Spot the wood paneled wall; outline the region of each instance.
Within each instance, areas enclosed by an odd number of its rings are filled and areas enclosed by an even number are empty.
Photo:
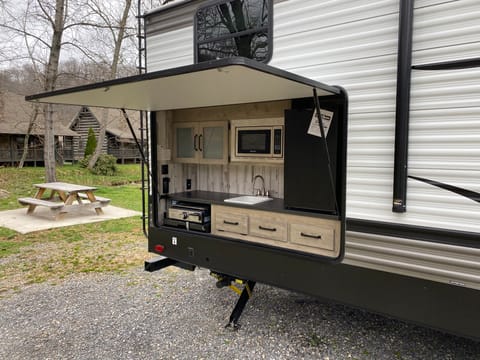
[[[186,179],[192,179],[192,189],[196,190],[213,191],[241,194],[253,194],[253,179],[255,175],[261,175],[265,180],[265,187],[273,197],[283,198],[284,191],[283,174],[283,166],[239,165],[227,164],[229,165],[206,165],[184,164],[176,164],[170,163],[171,192],[179,192],[186,191]],[[261,180],[257,179],[255,188],[261,188]]]
[[[161,164],[169,164],[170,193],[186,191],[186,179],[192,179],[192,190],[216,191],[237,194],[253,194],[253,179],[255,175],[262,175],[265,180],[265,187],[273,197],[283,198],[284,191],[283,174],[283,165],[241,164],[230,163],[225,165],[178,164],[170,160],[168,155],[173,143],[173,123],[185,121],[205,121],[283,117],[285,109],[291,108],[290,101],[269,102],[213,107],[157,112],[157,140],[158,172]],[[261,187],[261,180],[257,180],[256,188]],[[160,187],[162,175],[158,173]]]
[[[278,117],[284,117],[284,111],[292,106],[289,100],[284,101],[265,102],[245,104],[200,108],[176,110],[172,111],[172,118],[174,122],[189,121],[208,121],[223,120],[246,119],[256,119]]]

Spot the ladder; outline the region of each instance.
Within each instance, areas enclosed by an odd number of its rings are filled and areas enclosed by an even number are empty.
[[[140,146],[144,149],[139,149],[144,155],[141,159],[141,180],[142,202],[142,225],[145,236],[148,237],[148,221],[149,217],[148,206],[149,201],[146,195],[147,190],[151,196],[151,191],[150,186],[151,182],[150,173],[150,163],[149,159],[150,155],[149,150],[149,139],[148,114],[144,111],[140,111]],[[139,74],[143,74],[147,72],[146,65],[146,38],[143,14],[143,0],[138,0],[137,7],[137,28],[138,50],[138,64],[137,69]]]

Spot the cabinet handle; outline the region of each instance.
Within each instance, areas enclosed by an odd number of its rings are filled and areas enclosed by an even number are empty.
[[[194,150],[197,151],[198,151],[197,144],[197,140],[198,136],[196,133],[194,136]]]
[[[224,224],[238,226],[239,224],[239,222],[232,222],[224,220],[223,222]]]
[[[261,230],[262,230],[274,232],[278,229],[275,228],[272,228],[260,226],[257,227]]]
[[[316,239],[320,239],[322,238],[321,235],[315,235],[307,234],[302,232],[299,234],[303,237],[313,238]]]
[[[203,135],[201,134],[200,133],[199,138],[198,147],[200,151],[203,151]]]

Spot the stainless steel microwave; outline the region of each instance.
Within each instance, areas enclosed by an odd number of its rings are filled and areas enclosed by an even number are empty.
[[[231,161],[238,161],[247,160],[258,161],[269,160],[279,162],[283,160],[284,148],[284,132],[283,119],[278,118],[272,119],[236,120],[231,122],[232,143],[231,152]]]

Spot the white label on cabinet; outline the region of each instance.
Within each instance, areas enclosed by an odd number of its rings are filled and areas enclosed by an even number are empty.
[[[322,137],[321,132],[319,121],[317,114],[317,111],[315,110],[307,132],[308,134],[320,137]],[[323,109],[320,110],[321,114],[321,118],[325,134],[325,138],[327,136],[333,117],[334,113],[330,111]]]

